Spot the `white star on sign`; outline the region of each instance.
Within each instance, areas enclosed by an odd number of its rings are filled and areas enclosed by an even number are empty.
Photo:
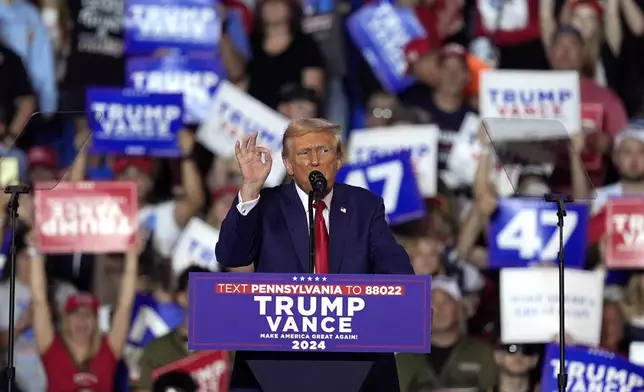
[[[320,279],[320,278],[316,276],[315,279],[315,281],[319,281]]]
[[[296,277],[295,275],[293,278],[293,281],[297,281],[298,279],[297,275]]]
[[[307,281],[312,281],[313,279],[313,278],[309,276],[307,279],[309,280]]]
[[[322,280],[325,281],[328,279],[326,277],[322,277]]]
[[[305,279],[304,275],[303,277],[302,275],[300,278],[300,281],[304,281]]]

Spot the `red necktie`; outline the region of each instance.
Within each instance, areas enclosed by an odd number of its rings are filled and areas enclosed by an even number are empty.
[[[329,236],[327,230],[323,213],[326,207],[325,201],[314,201],[313,205],[315,209],[315,245],[316,249],[315,260],[315,272],[318,274],[327,274],[329,270],[328,261]]]

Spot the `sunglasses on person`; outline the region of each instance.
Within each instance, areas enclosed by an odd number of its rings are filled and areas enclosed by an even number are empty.
[[[508,344],[504,345],[500,345],[499,349],[503,351],[508,354],[515,355],[521,355],[530,356],[538,354],[538,349],[534,345],[520,344]]]

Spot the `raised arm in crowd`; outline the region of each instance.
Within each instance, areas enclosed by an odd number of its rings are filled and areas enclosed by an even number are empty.
[[[59,392],[75,390],[79,378],[86,378],[83,384],[96,390],[112,390],[117,363],[120,359],[127,339],[133,302],[135,298],[141,238],[137,238],[135,243],[124,256],[124,271],[121,282],[119,298],[113,315],[110,331],[105,335],[100,332],[98,324],[98,314],[99,304],[97,299],[89,293],[80,293],[72,295],[66,300],[59,326],[54,324],[47,294],[47,281],[45,267],[45,256],[31,248],[31,278],[33,317],[33,327],[36,344],[46,371],[49,385],[48,390]]]

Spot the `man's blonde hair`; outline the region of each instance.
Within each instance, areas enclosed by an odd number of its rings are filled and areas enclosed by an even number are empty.
[[[340,133],[341,129],[340,125],[331,122],[320,118],[304,118],[290,121],[285,130],[282,142],[282,157],[284,158],[289,155],[290,143],[293,138],[316,132],[321,132],[332,133],[335,137],[337,153],[341,159],[343,155],[343,148]]]

